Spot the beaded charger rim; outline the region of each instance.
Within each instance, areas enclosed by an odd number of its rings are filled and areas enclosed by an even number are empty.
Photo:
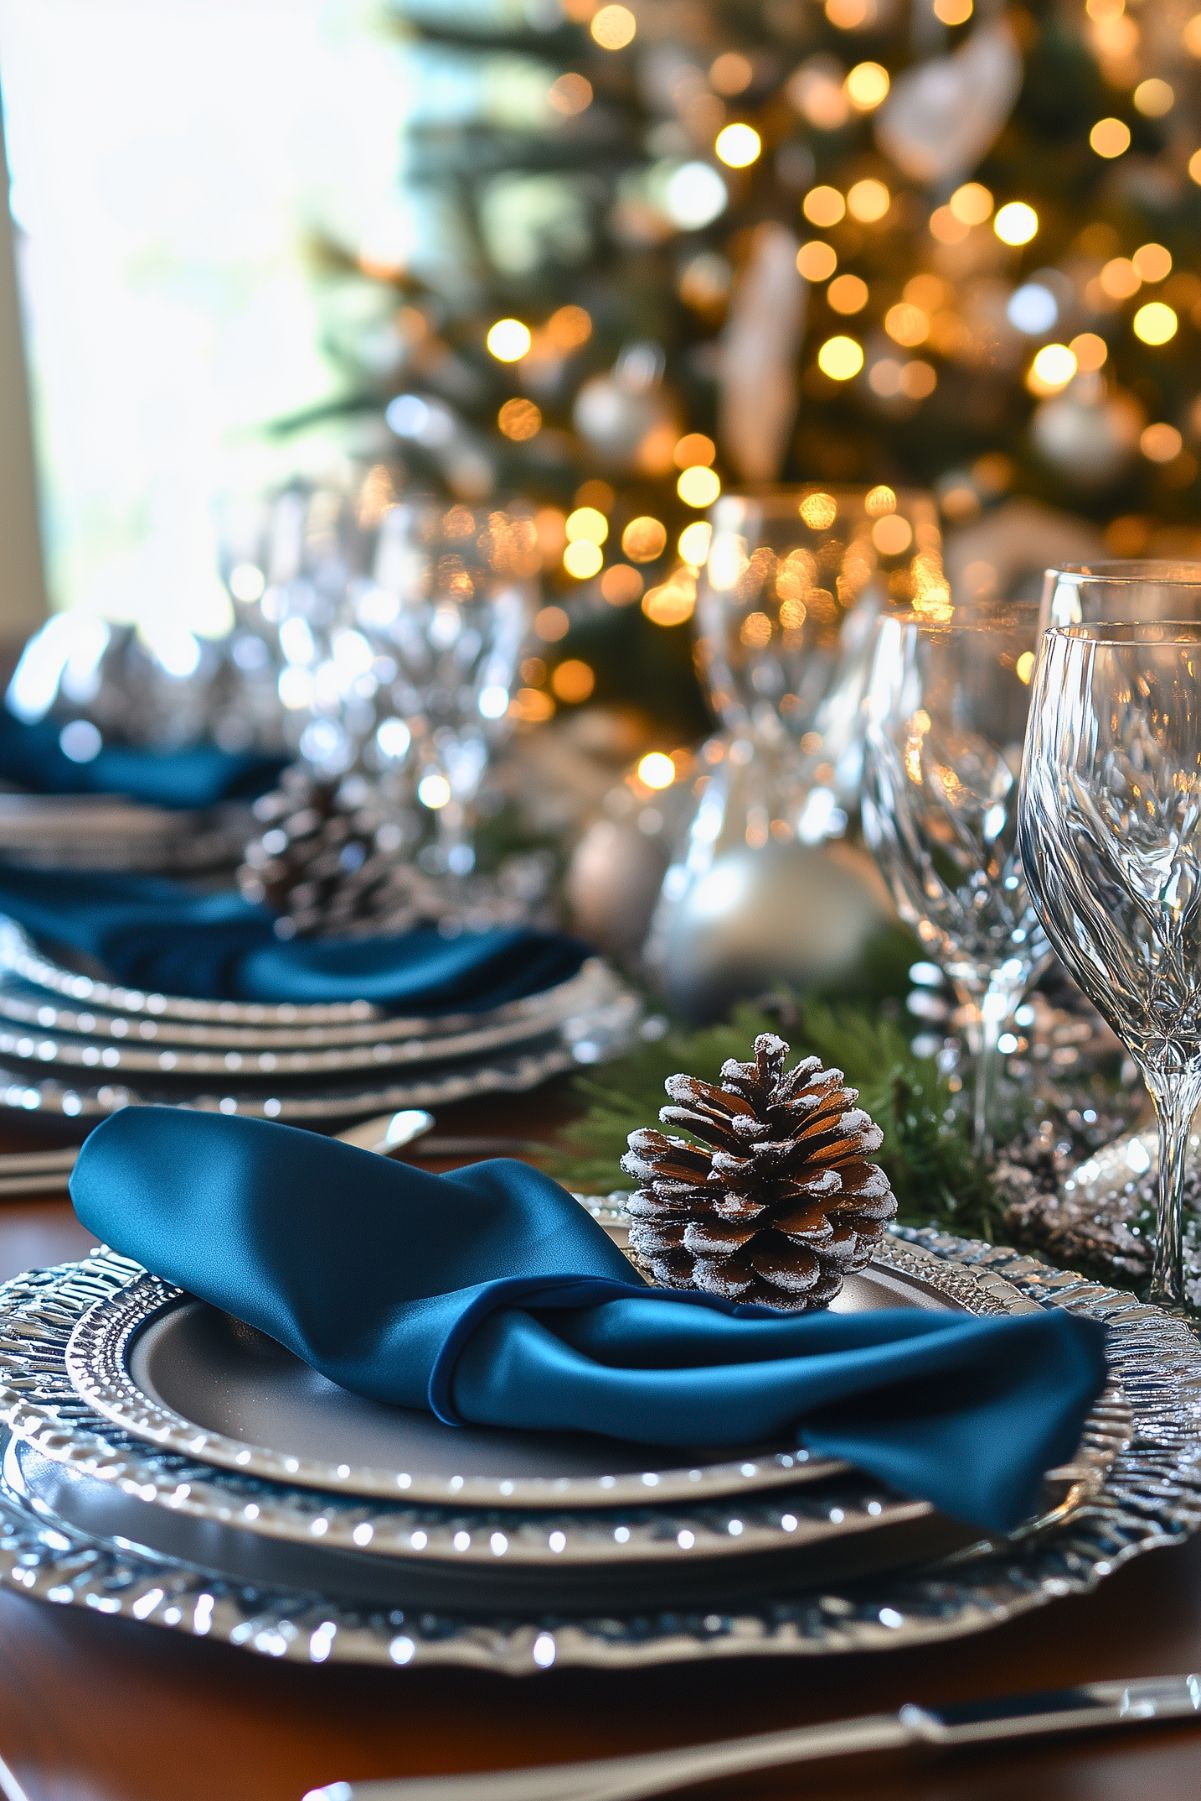
[[[1125,1294],[1008,1249],[960,1239],[931,1229],[893,1228],[898,1239],[963,1268],[1010,1283],[1035,1304],[1062,1306],[1110,1326],[1111,1367],[1133,1417],[1134,1430],[1107,1472],[1098,1493],[1062,1524],[1019,1545],[1010,1539],[953,1565],[936,1565],[851,1587],[783,1594],[736,1609],[654,1611],[601,1617],[542,1613],[491,1621],[424,1609],[363,1609],[321,1596],[239,1586],[33,1516],[19,1498],[0,1484],[0,1585],[52,1603],[100,1611],[296,1662],[468,1667],[527,1676],[555,1667],[634,1668],[744,1655],[819,1656],[891,1649],[965,1636],[1013,1619],[1060,1597],[1088,1592],[1121,1565],[1151,1550],[1176,1544],[1201,1528],[1201,1469],[1196,1448],[1201,1422],[1201,1343],[1187,1325]]]

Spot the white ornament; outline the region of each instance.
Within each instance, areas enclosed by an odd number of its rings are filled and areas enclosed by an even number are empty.
[[[1062,393],[1042,400],[1031,420],[1031,434],[1038,451],[1071,485],[1084,492],[1103,489],[1116,480],[1135,457],[1146,415],[1134,396],[1121,392],[1106,396],[1080,380]]]
[[[978,28],[959,50],[901,73],[876,117],[875,134],[880,147],[907,177],[929,186],[960,180],[971,172],[995,141],[1009,117],[1022,85],[1022,58],[1009,26],[1000,19]]]

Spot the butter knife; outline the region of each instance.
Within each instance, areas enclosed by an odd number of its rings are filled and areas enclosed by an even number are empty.
[[[1014,1743],[1154,1722],[1190,1720],[1201,1725],[1201,1673],[1096,1683],[1070,1689],[1022,1695],[935,1709],[908,1703],[895,1712],[620,1758],[466,1775],[451,1775],[391,1781],[339,1782],[309,1791],[303,1801],[632,1801],[684,1792],[700,1783],[816,1761],[882,1751],[912,1749],[949,1750],[977,1745]]]

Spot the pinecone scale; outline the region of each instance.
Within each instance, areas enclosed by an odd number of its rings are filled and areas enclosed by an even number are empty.
[[[785,1069],[790,1047],[780,1038],[766,1033],[755,1040],[753,1062],[727,1061],[717,1085],[679,1074],[665,1084],[672,1104],[661,1109],[661,1121],[691,1134],[687,1139],[649,1128],[632,1133],[621,1167],[640,1184],[629,1203],[631,1254],[660,1286],[696,1288],[732,1299],[799,1311],[825,1305],[838,1294],[846,1273],[864,1267],[897,1209],[886,1175],[866,1155],[879,1148],[883,1137],[837,1069],[826,1069],[813,1056]]]

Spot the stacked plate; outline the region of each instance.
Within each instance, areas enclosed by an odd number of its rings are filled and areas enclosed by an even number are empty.
[[[399,1108],[433,1106],[492,1092],[526,1089],[578,1063],[592,1062],[630,1042],[641,1009],[633,992],[599,959],[588,960],[573,977],[532,995],[487,1011],[406,1018],[384,1013],[367,1003],[304,1005],[204,1001],[127,989],[60,962],[11,923],[0,920],[0,1108],[35,1114],[45,1121],[90,1121],[135,1101],[175,1104],[323,1127]]]
[[[82,1263],[20,1278],[0,1293],[0,1408],[4,1478],[0,1490],[0,1579],[42,1596],[308,1661],[463,1662],[518,1672],[564,1662],[627,1663],[751,1650],[842,1651],[975,1628],[1057,1592],[1098,1576],[1102,1550],[1087,1537],[1109,1506],[1104,1553],[1120,1562],[1117,1500],[1139,1527],[1122,1463],[1137,1425],[1120,1384],[1097,1405],[1074,1465],[1048,1477],[1042,1512],[1002,1546],[981,1545],[948,1519],[794,1443],[752,1446],[740,1455],[655,1450],[603,1439],[444,1427],[429,1415],[375,1405],[337,1390],[274,1344],[106,1250]],[[895,1239],[873,1267],[848,1281],[839,1306],[1015,1312],[1037,1303],[964,1246],[943,1257]],[[1197,1483],[1183,1502],[1184,1444],[1171,1470],[1161,1457],[1154,1476],[1158,1517],[1201,1520]],[[620,1242],[625,1221],[615,1200],[587,1203]],[[1196,1400],[1198,1353],[1184,1382]],[[1145,1357],[1146,1323],[1129,1341]]]
[[[131,871],[186,874],[195,878],[226,876],[236,868],[252,826],[250,803],[233,801],[202,809],[165,809],[115,795],[40,795],[0,789],[0,860],[63,869],[126,869]]]

